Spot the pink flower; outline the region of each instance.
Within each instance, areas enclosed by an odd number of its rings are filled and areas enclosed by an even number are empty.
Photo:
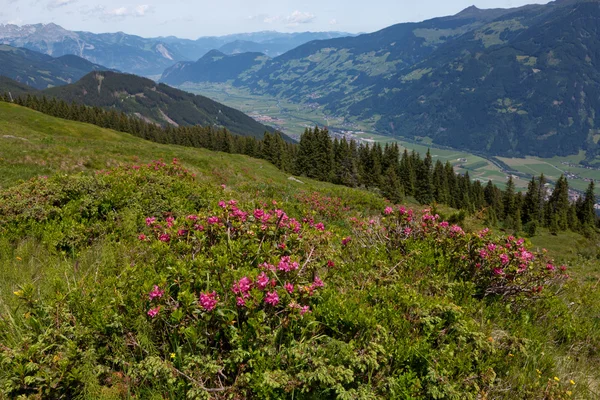
[[[204,229],[203,225],[197,224],[194,225],[194,230],[199,231],[203,231]]]
[[[231,206],[235,206],[237,205],[237,201],[232,199],[233,200],[229,200],[228,203]]]
[[[320,231],[324,231],[325,229],[325,227],[323,223],[319,223],[315,225],[315,228]]]
[[[257,277],[257,284],[260,289],[265,289],[267,285],[268,285],[270,281],[269,278],[264,271]]]
[[[170,229],[173,226],[174,222],[175,219],[172,217],[167,217],[169,218],[166,218],[167,225]]]
[[[487,249],[491,252],[495,251],[497,247],[496,244],[492,243],[491,243],[487,245]]]
[[[238,282],[233,285],[232,290],[235,294],[242,294],[246,293],[251,289],[252,283],[251,279],[245,276],[245,277],[241,278]]]
[[[244,298],[242,297],[236,297],[236,302],[237,306],[241,307],[246,305],[246,302]]]
[[[488,254],[485,250],[481,249],[483,250],[480,250],[479,254],[481,258],[487,258]]]
[[[508,255],[504,254],[501,254],[499,257],[503,265],[505,265],[509,263],[509,259]]]
[[[199,218],[195,215],[189,215],[188,214],[187,219],[191,221],[195,221]]]
[[[323,281],[317,276],[316,275],[314,279],[313,286],[316,288],[323,287],[324,285]]]
[[[156,221],[156,218],[154,217],[150,217],[146,218],[146,225],[149,226],[153,225]]]
[[[501,268],[494,268],[493,271],[494,275],[503,275],[504,273],[503,269]]]
[[[218,204],[218,206],[222,208],[226,208],[227,207],[225,201],[219,201]]]
[[[441,227],[448,227],[449,225],[450,224],[446,221],[442,221],[440,224]]]
[[[412,233],[412,229],[410,227],[406,227],[403,231],[406,236],[407,234],[407,236],[411,234]]]
[[[208,224],[217,224],[219,222],[219,218],[215,216],[212,216],[207,219]]]
[[[164,290],[161,289],[158,285],[154,285],[153,289],[149,294],[149,300],[153,300],[155,298],[161,298],[164,294]]]
[[[342,245],[346,246],[351,240],[351,237],[347,237],[343,239],[342,240]]]
[[[138,237],[139,240],[141,241],[145,241],[147,238],[145,234],[140,234]]]
[[[303,315],[307,313],[310,313],[311,311],[309,306],[305,305],[300,308],[300,315]]]
[[[267,292],[266,296],[265,297],[265,303],[275,306],[279,303],[279,297],[276,291],[272,291],[274,292]]]
[[[291,262],[289,256],[283,256],[277,266],[278,270],[286,272],[289,272],[293,270],[297,270],[299,266],[300,265],[296,262]]]
[[[178,236],[184,236],[186,235],[188,231],[183,229],[179,229],[181,230],[178,230]]]
[[[327,266],[331,268],[335,266],[335,264],[332,260],[328,260],[327,262]]]
[[[220,186],[224,191],[226,189],[226,185],[225,184],[221,184]]]
[[[290,294],[292,294],[294,290],[294,285],[288,282],[286,282],[284,286],[285,290]]]
[[[159,236],[159,240],[163,242],[168,243],[170,240],[170,235],[166,233],[164,233]]]
[[[218,301],[218,297],[215,291],[211,292],[213,293],[201,293],[200,296],[200,305],[207,311],[212,311],[216,306]]]
[[[561,265],[563,266],[560,266],[560,270],[563,272],[565,272],[567,268],[565,265]]]
[[[460,226],[456,225],[452,225],[452,226],[450,229],[450,231],[454,234],[460,235],[464,235],[465,234],[463,230]]]
[[[407,212],[405,207],[403,206],[402,205],[399,209],[400,216],[401,215],[405,215],[406,213]]]
[[[158,307],[150,309],[147,313],[147,315],[151,317],[151,318],[155,318],[159,313],[160,309],[160,306],[158,306]]]
[[[387,215],[389,215],[393,213],[393,208],[388,206],[388,207],[385,208],[384,213]]]
[[[546,267],[546,269],[550,271],[554,271],[555,270],[555,266],[553,264],[549,263],[548,263]]]

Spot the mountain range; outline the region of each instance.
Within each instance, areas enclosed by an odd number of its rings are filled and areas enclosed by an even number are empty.
[[[201,37],[195,40],[172,37],[145,38],[120,32],[95,34],[90,32],[68,31],[55,23],[17,26],[9,24],[0,24],[0,44],[7,44],[14,47],[21,47],[56,57],[67,55],[76,55],[96,64],[100,64],[109,68],[145,76],[159,75],[167,68],[179,61],[196,60],[211,50],[218,49],[228,54],[258,50],[270,56],[277,56],[299,45],[314,40],[325,39],[351,35],[343,32],[312,32],[294,33],[262,32],[230,35],[218,37]]]
[[[49,87],[68,84],[76,81],[91,71],[103,70],[107,70],[108,68],[88,61],[79,57],[71,55],[66,55],[56,58],[33,51],[22,48],[17,48],[6,45],[0,45],[0,75],[37,89],[44,89]]]
[[[309,42],[273,59],[254,53],[229,56],[212,52],[194,63],[180,63],[164,71],[161,81],[177,85],[183,82],[227,82],[249,89],[256,94],[269,94],[302,103],[317,103],[330,113],[348,118],[373,121],[375,129],[380,133],[413,139],[430,138],[436,144],[506,156],[538,155],[543,156],[565,155],[588,149],[588,156],[596,154],[600,131],[596,113],[600,108],[600,3],[596,0],[562,0],[543,5],[531,5],[510,9],[481,9],[470,7],[455,15],[416,23],[401,23],[371,34]]]
[[[0,95],[10,92],[13,98],[30,94],[38,97],[54,98],[69,103],[73,102],[111,110],[115,110],[139,117],[145,121],[165,126],[189,126],[196,125],[222,127],[238,135],[262,138],[265,132],[274,132],[273,128],[263,125],[240,111],[233,109],[203,96],[194,95],[142,77],[110,71],[97,71],[88,74],[75,83],[51,88],[40,91],[7,78],[0,76]],[[283,135],[285,140],[292,141],[288,136]]]

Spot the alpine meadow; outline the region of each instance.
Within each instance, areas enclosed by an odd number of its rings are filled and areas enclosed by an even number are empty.
[[[438,0],[405,6],[405,17],[391,0],[375,0],[359,7],[353,2],[333,16],[336,1],[253,5],[249,17],[247,4],[232,0],[206,8],[199,4],[128,4],[115,9],[112,1],[40,1],[43,11],[24,12],[22,6],[0,10],[0,399],[291,399],[406,399],[539,400],[600,399],[600,130],[595,116],[600,112],[600,0],[559,0],[508,8],[503,1],[483,1],[449,17],[429,13],[450,8]]]

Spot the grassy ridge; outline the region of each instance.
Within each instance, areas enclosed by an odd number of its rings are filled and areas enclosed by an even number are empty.
[[[524,276],[548,282],[540,296],[482,296],[485,291],[504,281],[502,275],[486,275],[468,267],[480,257],[468,251],[496,243],[516,244],[516,239],[482,238],[429,220],[422,226],[419,211],[410,223],[397,207],[383,212],[387,204],[373,193],[303,179],[300,184],[264,161],[190,148],[159,145],[116,132],[53,118],[13,105],[0,103],[0,173],[4,190],[0,192],[0,389],[9,399],[21,394],[34,398],[217,398],[230,396],[245,398],[515,398],[595,398],[600,384],[597,368],[600,333],[597,284],[598,262],[578,258],[575,278],[553,285],[541,256]],[[299,222],[301,235],[294,234],[292,222],[272,219],[257,224],[258,208],[268,212],[277,207]],[[230,288],[247,275],[255,283],[244,306],[238,306]],[[258,286],[261,271],[280,279],[269,292],[277,291],[282,304],[266,304],[267,293]],[[288,275],[258,267],[264,262],[276,264],[287,254],[302,267]],[[309,307],[307,315],[283,306],[291,299]],[[314,286],[314,297],[303,292],[318,275],[326,286]],[[176,165],[146,164],[160,158],[182,160]],[[282,286],[287,279],[296,286],[292,296]],[[209,302],[213,289],[219,297],[215,309]],[[197,217],[204,229],[196,229],[188,216]],[[208,218],[217,216],[221,222],[211,224]],[[561,238],[578,241],[577,234]]]

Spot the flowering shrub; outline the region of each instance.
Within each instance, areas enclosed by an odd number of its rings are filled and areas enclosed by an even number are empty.
[[[165,397],[198,399],[215,398],[466,398],[502,398],[514,377],[523,398],[559,397],[574,389],[565,377],[559,383],[551,357],[539,355],[540,343],[522,334],[536,327],[519,325],[547,306],[551,318],[574,319],[556,329],[552,341],[567,343],[577,336],[590,354],[599,340],[572,327],[585,323],[546,288],[566,278],[566,269],[528,248],[521,238],[496,238],[488,231],[469,233],[431,213],[378,204],[380,213],[351,211],[338,199],[303,194],[282,206],[255,192],[234,201],[232,187],[201,185],[178,164],[154,163],[105,171],[95,176],[58,177],[30,182],[0,196],[0,230],[12,241],[39,240],[44,246],[46,264],[63,266],[56,278],[45,281],[43,288],[15,288],[13,314],[0,313],[0,397],[89,398]],[[23,267],[36,261],[16,253],[27,246],[0,243]],[[521,377],[536,369],[553,380],[538,386]],[[505,303],[535,299],[539,302],[523,301],[504,316]]]

